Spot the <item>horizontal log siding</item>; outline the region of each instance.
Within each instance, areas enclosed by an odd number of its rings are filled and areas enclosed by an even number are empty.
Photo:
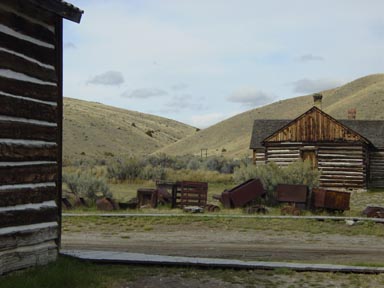
[[[58,191],[59,168],[61,143],[58,142],[61,131],[59,118],[61,89],[61,69],[57,69],[58,57],[61,50],[54,47],[58,41],[55,29],[59,17],[25,1],[3,0],[0,4],[0,274],[38,264],[45,264],[56,259],[58,251],[59,233],[59,214]]]
[[[264,148],[258,148],[253,150],[253,163],[257,165],[265,164],[266,163],[265,150]]]
[[[57,222],[48,222],[35,225],[27,225],[21,226],[20,225],[21,229],[15,230],[9,230],[2,233],[0,228],[0,252],[5,250],[14,249],[18,247],[38,244],[42,242],[53,240],[57,237],[58,227]],[[6,230],[6,228],[2,230]]]
[[[56,186],[49,185],[47,182],[47,185],[43,187],[44,183],[39,187],[35,187],[33,186],[29,188],[25,187],[21,187],[21,188],[9,186],[6,189],[0,190],[0,207],[13,206],[31,203],[41,203],[47,201],[56,200]]]
[[[0,275],[8,272],[37,265],[44,265],[57,259],[58,250],[56,242],[52,239],[51,241],[41,242],[35,245],[21,246],[14,249],[9,249],[0,252],[0,259],[2,260],[0,263]]]
[[[317,155],[318,163],[318,167],[321,172],[320,182],[320,186],[326,188],[366,188],[366,177],[367,173],[365,156],[366,157],[365,149],[361,146],[318,146]]]
[[[298,145],[285,145],[283,144],[279,146],[271,146],[266,148],[266,162],[274,162],[278,165],[281,166],[286,166],[300,159],[300,146]]]
[[[379,151],[371,152],[370,155],[370,172],[369,187],[384,187],[384,149],[380,149]]]

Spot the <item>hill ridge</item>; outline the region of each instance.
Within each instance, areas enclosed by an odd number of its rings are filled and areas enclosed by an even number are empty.
[[[172,155],[194,154],[199,155],[201,148],[208,148],[209,155],[221,155],[229,157],[242,157],[250,155],[249,145],[251,134],[252,126],[255,119],[294,119],[309,109],[313,106],[312,94],[278,101],[265,106],[249,110],[241,113],[184,138],[166,147],[160,149],[155,153],[164,153]],[[323,97],[322,109],[327,113],[337,119],[346,119],[348,108],[357,108],[357,119],[366,120],[384,120],[384,95],[384,74],[374,74],[359,78],[344,85],[333,89],[322,91]]]

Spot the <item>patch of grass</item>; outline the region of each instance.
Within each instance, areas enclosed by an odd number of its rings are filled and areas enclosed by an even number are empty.
[[[73,288],[88,287],[106,287],[101,284],[107,281],[107,277],[102,273],[100,268],[94,265],[63,257],[59,257],[57,261],[47,266],[33,268],[13,273],[5,276],[0,279],[0,286],[3,288],[49,288],[53,287],[58,288],[65,288],[69,287]]]
[[[57,261],[46,266],[33,268],[19,271],[0,277],[0,288],[11,288],[84,288],[131,287],[130,283],[150,278],[153,285],[160,285],[165,279],[170,279],[187,287],[188,283],[198,283],[199,287],[212,287],[212,282],[218,288],[221,282],[226,288],[238,283],[244,287],[266,287],[270,288],[277,287],[382,287],[384,283],[384,274],[373,275],[311,272],[297,272],[287,269],[278,269],[269,271],[259,270],[206,269],[200,269],[188,267],[173,267],[126,265],[98,265],[60,256]]]
[[[157,217],[63,217],[63,232],[75,232],[80,230],[84,232],[93,230],[95,226],[99,229],[112,232],[117,231],[121,231],[123,226],[125,231],[135,230],[136,231],[151,231],[165,226],[196,227],[215,229],[213,228],[218,227],[222,230],[233,230],[241,232],[252,231],[274,231],[278,233],[291,232],[303,232],[313,234],[333,234],[349,236],[358,235],[366,235],[384,237],[384,230],[382,224],[369,221],[367,221],[351,226],[346,225],[343,221],[334,221],[328,220],[324,221],[320,221],[309,219],[272,219],[250,218],[227,218],[218,216],[216,217],[194,217],[192,214],[187,216]]]

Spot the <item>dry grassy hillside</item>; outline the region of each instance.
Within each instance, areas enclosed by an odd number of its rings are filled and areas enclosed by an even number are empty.
[[[193,154],[199,154],[201,148],[207,148],[209,155],[217,154],[232,157],[239,157],[250,155],[249,145],[253,121],[256,119],[293,119],[313,106],[313,96],[309,95],[276,102],[269,105],[248,111],[228,119],[168,146],[158,151],[172,155]],[[357,119],[368,119],[375,120],[384,119],[384,74],[378,74],[361,78],[335,89],[321,92],[323,95],[323,110],[338,119],[343,119],[347,118],[347,110],[351,108],[357,108]]]
[[[83,101],[69,98],[64,98],[64,163],[72,162],[77,159],[87,159],[91,158],[106,159],[112,156],[121,156],[125,155],[132,156],[137,156],[149,154],[161,148],[196,132],[196,128],[187,125],[173,120],[147,114],[121,109],[92,102]]]

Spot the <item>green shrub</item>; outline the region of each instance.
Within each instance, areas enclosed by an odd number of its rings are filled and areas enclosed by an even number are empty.
[[[177,181],[197,181],[202,182],[219,183],[223,183],[228,184],[233,182],[232,174],[222,174],[216,171],[196,170],[187,170],[189,169],[177,170],[167,169],[166,174],[166,180],[174,182]]]
[[[97,199],[99,195],[106,197],[111,197],[112,195],[109,190],[109,187],[104,179],[99,179],[87,172],[77,172],[73,173],[63,173],[63,181],[68,187],[70,191],[74,194],[79,197],[84,197],[93,201]]]
[[[141,170],[140,177],[143,180],[165,180],[166,176],[166,172],[165,168],[159,167],[155,167],[148,165]]]
[[[113,179],[120,181],[127,180],[133,180],[139,178],[141,174],[143,169],[143,165],[141,162],[134,158],[130,158],[130,159],[123,161],[125,160],[119,160],[108,163],[107,168],[107,172],[108,178]]]
[[[199,169],[201,165],[201,161],[199,159],[195,158],[191,158],[188,163],[186,168],[190,170],[197,170]]]

